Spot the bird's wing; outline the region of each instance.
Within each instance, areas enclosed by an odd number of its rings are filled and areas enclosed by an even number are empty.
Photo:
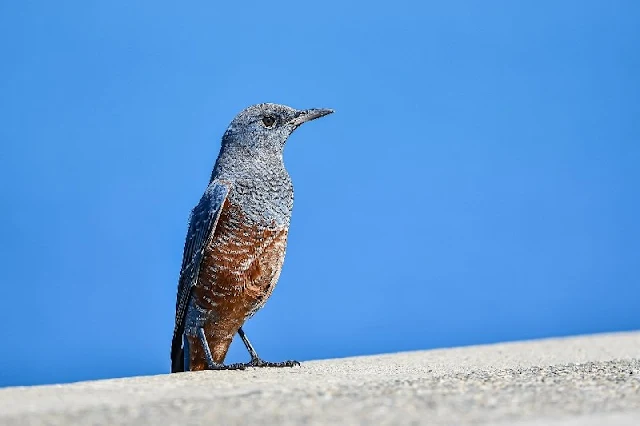
[[[205,248],[215,229],[226,198],[231,188],[231,183],[214,180],[208,186],[196,207],[192,211],[190,216],[189,225],[184,247],[183,260],[178,284],[175,323],[171,350],[172,370],[182,371],[176,365],[182,364],[182,335],[184,331],[184,324],[187,308],[192,290],[196,283]]]

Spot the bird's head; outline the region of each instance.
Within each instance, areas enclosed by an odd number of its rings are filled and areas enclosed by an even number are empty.
[[[238,114],[231,122],[222,139],[223,147],[238,147],[251,150],[258,149],[277,150],[281,152],[289,136],[303,123],[325,116],[334,111],[330,109],[317,109],[297,110],[288,106],[270,103],[263,103],[248,107]]]

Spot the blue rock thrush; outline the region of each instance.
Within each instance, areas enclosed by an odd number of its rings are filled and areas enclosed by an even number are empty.
[[[191,214],[186,238],[177,294],[175,324],[171,350],[172,372],[211,369],[242,369],[248,366],[261,367],[281,367],[299,365],[296,361],[266,362],[259,357],[242,329],[243,324],[263,306],[271,294],[278,280],[284,260],[293,201],[293,185],[283,162],[283,150],[288,137],[303,123],[333,113],[330,109],[297,110],[283,105],[266,103],[248,107],[235,117],[224,134],[220,150],[207,188]],[[222,364],[236,332],[241,337],[251,357],[250,363],[226,365]]]

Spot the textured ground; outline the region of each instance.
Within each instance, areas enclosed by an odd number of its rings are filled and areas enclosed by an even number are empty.
[[[65,385],[0,389],[0,424],[147,424],[151,425],[216,424],[416,424],[625,425],[640,425],[640,332],[636,332],[385,355],[302,363],[300,368],[188,373],[88,382]]]

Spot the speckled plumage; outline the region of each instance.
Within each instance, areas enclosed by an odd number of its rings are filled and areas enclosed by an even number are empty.
[[[259,359],[241,329],[242,324],[262,307],[275,287],[283,265],[293,201],[293,187],[283,162],[283,151],[288,136],[304,122],[329,114],[331,110],[310,109],[302,111],[278,104],[260,104],[249,107],[236,116],[223,136],[220,152],[212,173],[210,182],[198,205],[192,211],[185,246],[176,302],[176,319],[171,352],[172,371],[195,370],[221,367],[233,337],[238,331],[252,357],[253,365],[269,365]]]

